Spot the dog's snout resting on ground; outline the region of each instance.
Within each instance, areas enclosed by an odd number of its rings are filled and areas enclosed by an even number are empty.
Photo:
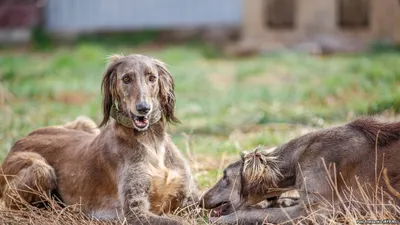
[[[203,197],[200,202],[205,208],[218,210],[223,217],[211,219],[220,224],[244,224],[283,223],[303,216],[307,216],[310,209],[317,209],[324,203],[336,207],[345,207],[351,200],[364,201],[378,195],[379,204],[391,203],[385,207],[400,205],[400,122],[389,123],[381,122],[369,117],[353,121],[349,124],[319,131],[304,135],[274,149],[265,150],[259,149],[242,155],[242,159],[230,164],[224,171],[224,175]],[[281,195],[284,191],[298,189],[300,196],[298,203],[292,206],[284,208],[269,208],[260,209],[250,207],[265,199]]]
[[[166,122],[179,122],[174,113],[175,99],[173,79],[162,61],[141,55],[113,55],[110,59],[102,81],[103,103],[103,119],[99,129],[93,127],[93,122],[76,121],[62,126],[41,128],[16,142],[1,166],[1,172],[5,175],[0,177],[0,194],[8,207],[16,208],[23,204],[15,199],[16,193],[25,201],[32,204],[42,199],[33,191],[39,191],[47,194],[54,193],[67,205],[79,203],[86,214],[102,219],[113,219],[124,214],[129,224],[177,224],[179,221],[162,215],[193,202],[196,198],[195,186],[187,163],[166,132]]]

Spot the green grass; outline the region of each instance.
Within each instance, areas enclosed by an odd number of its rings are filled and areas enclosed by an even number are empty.
[[[100,85],[107,55],[114,53],[140,53],[153,56],[166,62],[175,79],[177,102],[177,115],[183,123],[169,129],[178,146],[185,152],[188,145],[190,151],[198,159],[206,158],[204,164],[196,169],[196,180],[202,188],[209,186],[216,180],[220,164],[224,165],[237,156],[238,151],[261,144],[274,146],[313,129],[341,123],[360,115],[400,111],[400,54],[396,51],[381,51],[357,55],[340,55],[329,57],[318,57],[292,53],[274,54],[242,59],[223,58],[208,46],[193,44],[152,48],[106,45],[99,41],[91,42],[86,40],[72,46],[56,47],[42,51],[3,49],[0,53],[0,161],[4,158],[13,143],[36,128],[63,123],[83,114],[100,122],[101,114],[101,104]],[[227,158],[221,162],[222,155]]]

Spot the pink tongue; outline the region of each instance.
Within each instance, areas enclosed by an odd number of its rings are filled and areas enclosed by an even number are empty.
[[[213,211],[212,216],[215,217],[220,217],[222,214],[222,207],[220,207],[213,209]]]
[[[139,120],[135,120],[136,125],[140,126],[141,127],[148,125],[147,124],[147,120],[143,121]]]
[[[217,213],[217,217],[221,217],[222,215],[222,208],[221,208],[219,209],[218,209]]]

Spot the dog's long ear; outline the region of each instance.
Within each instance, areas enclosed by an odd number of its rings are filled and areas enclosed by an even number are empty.
[[[180,122],[178,118],[174,115],[175,102],[174,83],[173,79],[170,73],[167,69],[165,63],[162,62],[158,60],[154,60],[158,71],[159,77],[159,96],[163,114],[167,122],[174,123],[178,123]]]
[[[121,63],[122,55],[111,55],[108,59],[109,64],[103,76],[103,78],[101,88],[103,96],[103,103],[102,101],[103,109],[103,119],[99,126],[100,127],[104,126],[108,123],[110,115],[110,111],[115,99],[118,96],[115,96],[116,92],[116,74],[115,74],[117,66]]]
[[[260,150],[260,147],[258,147],[252,152],[248,153],[246,152],[242,154],[242,159],[243,163],[242,170],[242,194],[245,198],[245,195],[249,193],[255,193],[259,194],[266,193],[268,189],[277,187],[278,182],[282,176],[277,165],[277,160],[273,153],[274,149]]]

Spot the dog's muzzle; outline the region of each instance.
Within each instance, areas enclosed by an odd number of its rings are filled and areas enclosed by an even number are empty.
[[[143,130],[147,129],[149,125],[149,120],[147,115],[145,116],[138,116],[131,112],[131,117],[133,121],[134,128],[135,128],[140,131]]]

